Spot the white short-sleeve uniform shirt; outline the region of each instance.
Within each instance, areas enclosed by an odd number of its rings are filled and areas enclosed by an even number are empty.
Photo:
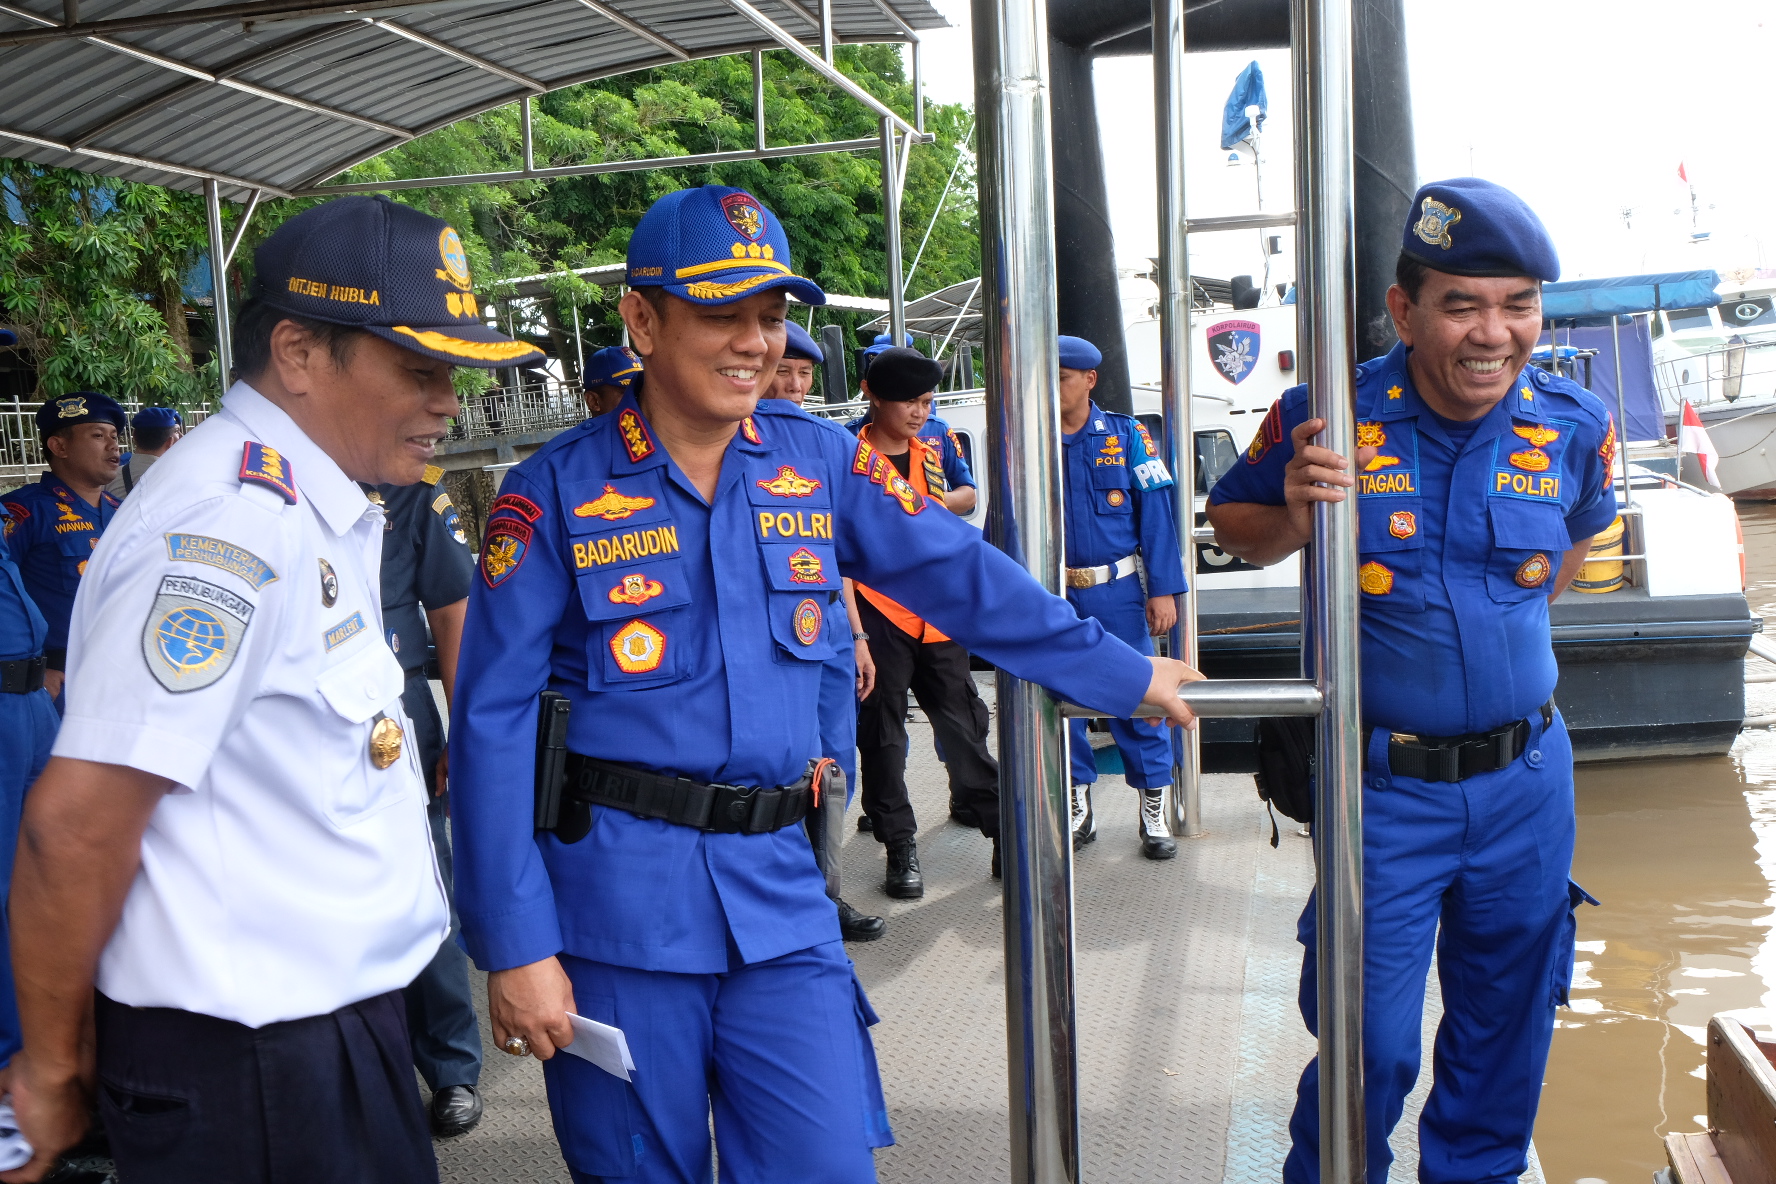
[[[117,514],[83,576],[70,630],[66,712],[55,755],[130,766],[176,782],[154,811],[143,839],[141,867],[98,968],[98,990],[126,1005],[180,1008],[253,1026],[319,1014],[408,985],[426,965],[448,933],[448,910],[431,843],[416,747],[400,704],[403,671],[383,638],[379,582],[384,515],[286,413],[244,383],[236,383],[213,415],[161,458]],[[383,769],[372,759],[371,736],[383,718],[396,721],[405,735],[400,756]],[[291,497],[244,476],[251,442],[276,450],[268,470],[286,479]]]

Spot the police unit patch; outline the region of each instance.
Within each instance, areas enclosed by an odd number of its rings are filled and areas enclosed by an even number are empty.
[[[763,208],[757,199],[747,193],[741,192],[727,195],[721,199],[721,208],[731,226],[747,240],[756,242],[765,232]]]
[[[1461,221],[1463,215],[1459,209],[1426,196],[1421,204],[1421,217],[1412,225],[1412,232],[1426,244],[1448,250],[1453,246],[1450,229]]]
[[[795,635],[798,642],[806,647],[812,645],[820,638],[823,622],[823,614],[820,606],[814,599],[804,599],[795,608],[793,621]]]
[[[1146,425],[1137,420],[1133,426],[1140,437],[1148,455],[1152,457],[1159,457],[1159,452]]]
[[[1226,380],[1236,385],[1240,383],[1252,373],[1260,353],[1261,325],[1247,320],[1228,320],[1209,326],[1206,331],[1206,342],[1217,373]]]
[[[451,506],[444,515],[444,522],[445,528],[459,545],[467,545],[468,541],[459,516],[455,509]]]
[[[664,634],[644,620],[633,620],[612,635],[609,645],[610,651],[621,672],[632,674],[653,672],[658,669],[663,661],[667,640]]]
[[[254,483],[273,490],[287,503],[293,505],[298,502],[298,494],[293,482],[293,474],[287,464],[276,450],[255,442],[248,442],[244,447],[239,479],[244,483]]]
[[[349,617],[324,631],[323,639],[326,650],[331,651],[368,629],[361,612],[353,612]]]
[[[1378,448],[1386,445],[1387,439],[1384,427],[1379,421],[1360,421],[1357,425],[1357,447],[1362,448],[1373,447]]]
[[[498,587],[518,569],[526,555],[533,533],[532,528],[526,523],[509,519],[498,519],[492,523],[481,552],[481,568],[484,579],[490,588]]]
[[[339,590],[338,578],[334,569],[326,558],[319,558],[321,590],[321,598],[323,607],[332,607],[337,601]]]
[[[1394,511],[1389,518],[1389,531],[1395,538],[1404,539],[1412,537],[1417,533],[1416,518],[1412,511]]]
[[[170,560],[206,564],[229,572],[248,582],[257,590],[276,580],[278,575],[267,563],[251,552],[226,541],[207,536],[176,533],[164,535]]]
[[[1393,590],[1394,573],[1382,564],[1372,561],[1362,565],[1359,569],[1359,584],[1362,591],[1372,595],[1387,595]]]
[[[1527,588],[1535,588],[1544,584],[1552,572],[1552,568],[1548,555],[1538,552],[1519,566],[1515,573],[1515,582],[1520,586]]]
[[[663,584],[659,581],[647,578],[644,574],[637,573],[624,576],[622,582],[607,593],[608,599],[613,603],[624,603],[632,605],[640,605],[664,592]]]
[[[856,451],[852,468],[854,473],[867,476],[872,472],[874,456],[874,450],[868,442],[860,439]]]
[[[80,417],[88,413],[85,397],[69,397],[56,400],[58,418],[68,419]]]
[[[1615,426],[1611,415],[1607,432],[1599,450],[1599,456],[1603,463],[1606,470],[1613,469],[1616,457],[1617,447],[1617,439]]]
[[[788,558],[792,581],[799,583],[821,584],[825,583],[823,564],[819,556],[803,546],[794,551]]]
[[[1120,490],[1113,490],[1107,491],[1106,498],[1107,503],[1112,507],[1120,507],[1126,502],[1126,495]]]
[[[202,689],[218,681],[232,665],[256,606],[245,598],[210,582],[182,576],[164,575],[142,633],[143,654],[154,677],[170,692],[181,693]]]
[[[884,485],[884,492],[895,499],[907,515],[916,515],[925,509],[925,500],[908,481],[897,473],[893,473]]]
[[[515,493],[505,493],[497,497],[490,508],[489,517],[497,516],[502,510],[509,511],[528,522],[535,523],[544,513],[538,505],[529,499]]]
[[[627,496],[617,491],[613,485],[606,484],[600,496],[575,508],[573,512],[576,517],[597,517],[612,521],[628,518],[638,511],[653,507],[657,499],[643,496]]]
[[[1279,401],[1274,402],[1247,449],[1247,463],[1256,464],[1263,458],[1274,445],[1282,441],[1281,405]]]
[[[805,498],[821,487],[822,483],[819,479],[804,477],[792,466],[784,465],[779,468],[777,477],[768,480],[762,479],[755,481],[757,487],[775,496]]]
[[[655,452],[655,446],[638,413],[632,408],[626,408],[620,414],[618,420],[618,428],[631,463],[638,463]]]

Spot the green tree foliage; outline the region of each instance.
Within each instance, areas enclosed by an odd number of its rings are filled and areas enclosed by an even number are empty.
[[[201,400],[215,384],[193,368],[180,280],[206,247],[202,199],[149,185],[108,180],[69,170],[44,168],[24,161],[0,158],[0,183],[25,214],[22,222],[0,217],[0,319],[21,331],[21,344],[35,360],[39,397],[48,398],[78,389],[94,389],[145,401],[189,405]]]

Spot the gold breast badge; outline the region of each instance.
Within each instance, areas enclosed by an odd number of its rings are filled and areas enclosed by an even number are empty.
[[[375,719],[370,739],[369,752],[372,763],[378,770],[387,769],[400,758],[404,735],[403,730],[395,720],[379,712]]]

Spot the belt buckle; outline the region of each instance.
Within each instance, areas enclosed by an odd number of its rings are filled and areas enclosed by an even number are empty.
[[[1396,732],[1390,732],[1390,743],[1396,743],[1404,745],[1416,745],[1420,742],[1418,736],[1414,734],[1408,734]]]
[[[1066,580],[1068,588],[1081,589],[1096,587],[1096,582],[1091,568],[1067,568],[1066,573]]]
[[[741,833],[750,817],[758,787],[718,784],[711,784],[710,788],[715,791],[707,824],[702,829],[712,833]]]

